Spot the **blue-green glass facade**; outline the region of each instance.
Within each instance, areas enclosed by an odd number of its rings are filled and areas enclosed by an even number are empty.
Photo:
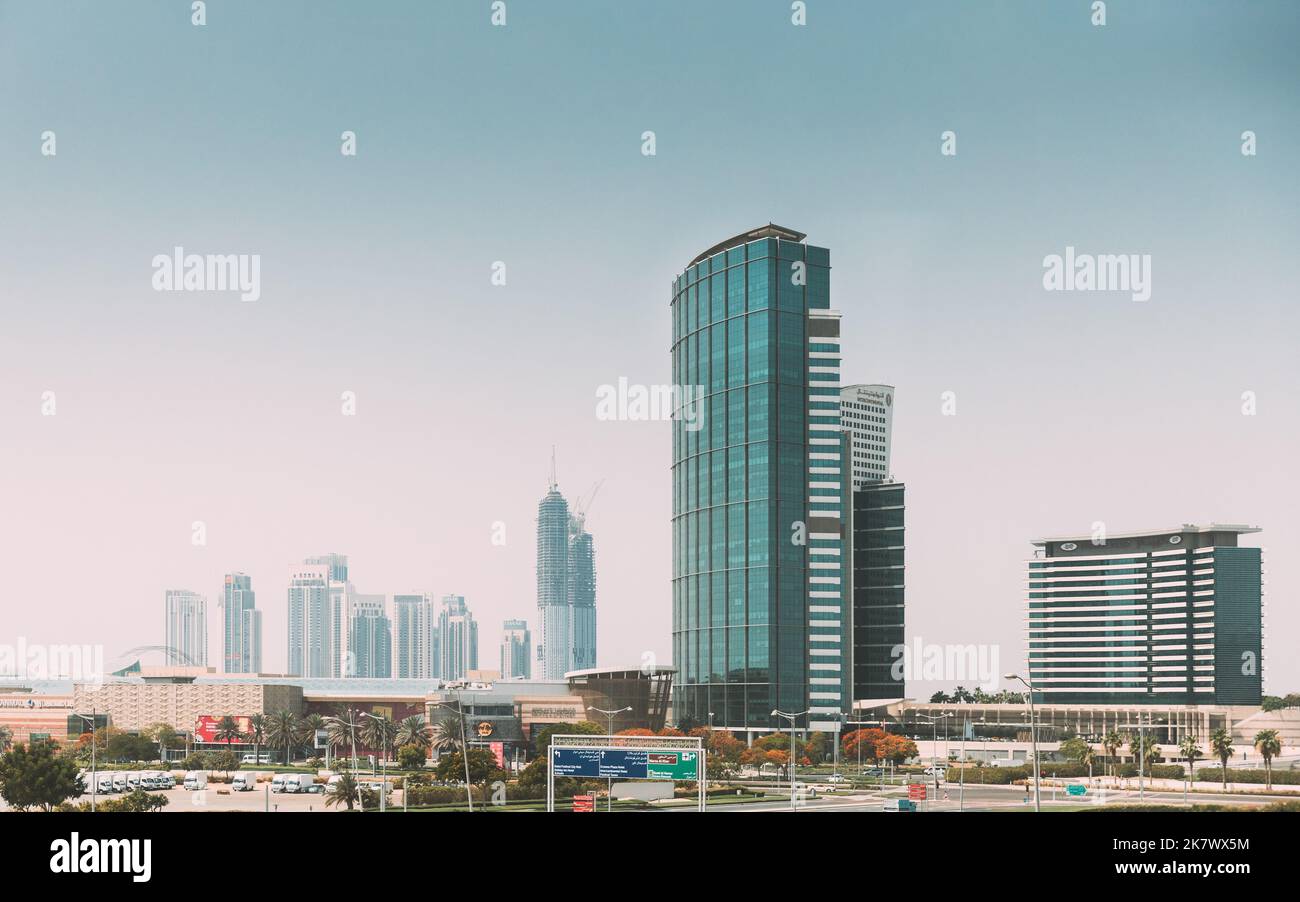
[[[698,391],[701,429],[690,430],[688,417],[673,422],[672,481],[674,706],[676,717],[737,729],[771,729],[773,708],[796,712],[818,705],[839,712],[843,703],[839,656],[842,636],[829,637],[827,624],[841,617],[810,621],[813,593],[838,596],[842,545],[838,429],[838,318],[829,313],[829,251],[794,240],[766,237],[735,243],[695,262],[674,281],[672,295],[672,375],[680,397]],[[835,472],[809,477],[812,453],[829,458]],[[822,684],[811,691],[836,697],[814,700],[810,693],[814,662]],[[834,351],[811,359],[812,340]],[[835,331],[823,341],[809,333]],[[814,452],[823,440],[836,446]]]

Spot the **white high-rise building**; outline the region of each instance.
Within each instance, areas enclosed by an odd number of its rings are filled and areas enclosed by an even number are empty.
[[[478,638],[477,625],[462,596],[448,595],[443,597],[437,633],[437,642],[440,653],[440,659],[437,676],[444,680],[463,680],[469,670],[478,670]]]
[[[503,634],[500,651],[500,671],[502,680],[521,679],[531,679],[531,661],[532,657],[531,636],[527,622],[523,620],[505,620],[503,626]]]
[[[328,677],[332,675],[331,652],[330,567],[326,565],[305,563],[294,568],[290,575],[288,588],[287,673],[292,676],[311,677]]]
[[[348,676],[348,653],[351,646],[349,635],[353,614],[353,606],[356,595],[355,589],[349,579],[348,560],[346,555],[331,553],[306,559],[305,564],[327,567],[329,601],[328,606],[328,638],[329,676],[335,678]]]
[[[853,488],[857,489],[868,483],[885,481],[891,478],[890,463],[894,386],[875,384],[857,384],[842,388],[840,395],[840,427],[851,436],[851,468]]]
[[[206,598],[189,590],[167,590],[165,594],[166,608],[166,642],[169,663],[178,665],[207,667]]]
[[[393,598],[393,676],[399,678],[430,679],[435,677],[436,663],[436,628],[433,612],[433,600],[428,594],[395,594]]]
[[[223,654],[223,670],[227,673],[259,673],[262,667],[261,640],[261,612],[256,609],[254,593],[249,575],[237,572],[226,574],[224,581],[222,598],[219,603],[221,612]]]

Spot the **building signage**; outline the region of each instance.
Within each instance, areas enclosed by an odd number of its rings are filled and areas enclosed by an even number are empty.
[[[227,740],[217,736],[223,716],[200,715],[196,720],[194,731],[194,741],[201,743],[217,743],[226,744]],[[228,741],[233,745],[250,744],[253,729],[250,717],[246,716],[234,716],[233,719],[240,734],[240,737],[233,737]]]
[[[554,776],[606,778],[653,779],[691,781],[698,779],[699,752],[685,749],[608,748],[551,748]]]
[[[492,722],[485,720],[479,722],[476,727],[476,730],[479,736],[485,738],[491,736],[495,732],[495,728]]]
[[[595,812],[594,803],[595,799],[593,795],[575,795],[573,798],[573,812]]]

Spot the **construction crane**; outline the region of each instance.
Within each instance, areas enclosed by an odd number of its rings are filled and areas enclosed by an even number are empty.
[[[585,499],[579,499],[575,502],[573,518],[576,526],[576,531],[582,531],[585,524],[585,518],[590,509],[591,505],[604,482],[603,478],[598,480],[588,494]]]

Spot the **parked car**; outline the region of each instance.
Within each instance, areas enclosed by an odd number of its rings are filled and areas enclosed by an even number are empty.
[[[863,772],[865,776],[872,777],[880,777],[884,775],[884,772],[883,768],[877,767],[869,767]]]
[[[326,790],[326,784],[313,782],[313,783],[309,785],[305,791],[314,794],[323,794]]]
[[[849,778],[842,774],[835,773],[828,776],[826,782],[832,784],[846,784],[851,782]]]

